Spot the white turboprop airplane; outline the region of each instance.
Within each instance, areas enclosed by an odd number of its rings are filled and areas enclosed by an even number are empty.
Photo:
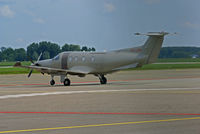
[[[144,45],[136,47],[131,48],[123,49],[107,52],[63,52],[58,54],[58,55],[51,59],[44,60],[40,60],[41,54],[35,63],[31,60],[32,64],[29,66],[25,66],[21,65],[21,62],[16,62],[15,67],[27,68],[31,70],[28,76],[29,77],[31,76],[33,69],[37,70],[43,74],[46,73],[50,75],[52,79],[50,82],[51,85],[55,85],[54,76],[60,76],[60,81],[66,86],[70,86],[70,81],[67,77],[67,75],[77,75],[80,77],[84,77],[85,75],[92,74],[100,78],[100,84],[106,84],[107,80],[104,75],[125,69],[140,67],[145,64],[149,64],[155,62],[159,54],[165,35],[170,34],[166,32],[150,32],[146,34],[136,33],[136,35],[146,35],[150,37],[147,40]]]

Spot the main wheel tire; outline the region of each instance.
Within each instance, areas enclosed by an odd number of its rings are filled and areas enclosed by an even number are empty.
[[[56,81],[52,80],[50,81],[50,85],[54,86],[53,85],[56,83],[54,82]]]
[[[71,83],[69,79],[67,79],[69,78],[65,79],[63,83],[65,87],[66,86],[70,86],[70,82]]]
[[[106,77],[102,77],[100,81],[101,84],[107,84],[107,80]]]

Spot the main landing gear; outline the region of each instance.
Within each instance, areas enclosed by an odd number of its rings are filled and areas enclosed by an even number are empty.
[[[63,83],[65,87],[66,86],[70,86],[71,83],[69,79],[67,78],[66,78]]]
[[[98,75],[99,79],[100,79],[100,83],[103,84],[107,84],[107,80],[105,76],[103,75]]]
[[[54,76],[52,74],[51,77],[50,85],[53,85],[51,86],[55,85],[55,83]]]

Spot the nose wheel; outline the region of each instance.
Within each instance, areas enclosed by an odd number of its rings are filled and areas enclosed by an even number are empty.
[[[66,78],[63,83],[65,87],[66,86],[70,86],[71,83],[69,79],[67,78]]]
[[[55,83],[56,82],[52,79],[50,82],[50,86],[51,84],[53,86]]]
[[[69,78],[65,79],[63,83],[65,87],[66,86],[70,86],[71,83],[69,79],[67,79]],[[53,79],[50,81],[50,85],[53,85],[51,86],[55,85],[55,81]]]

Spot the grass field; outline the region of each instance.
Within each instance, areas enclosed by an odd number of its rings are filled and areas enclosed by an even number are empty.
[[[147,64],[149,65],[145,65],[140,68],[130,69],[127,70],[154,70],[169,69],[189,69],[196,68],[200,68],[200,64]]]
[[[128,71],[133,70],[154,70],[169,69],[187,69],[196,68],[200,68],[200,64],[148,64],[150,65],[145,65],[142,67],[141,68],[127,69]],[[30,70],[21,68],[16,68],[12,67],[14,68],[0,68],[0,74],[28,74]],[[32,73],[40,73],[36,71],[35,71]]]
[[[30,70],[22,68],[18,68],[13,67],[9,68],[0,68],[0,74],[22,74],[29,73]],[[0,62],[0,67],[12,66],[17,62]],[[32,63],[28,61],[24,61],[23,60],[22,65],[29,65]],[[37,71],[33,71],[33,73],[39,73]]]
[[[167,64],[152,64],[144,65],[144,66],[140,68],[128,69],[129,70],[152,70],[169,69],[187,69],[196,68],[200,68],[200,64],[194,64],[196,63],[192,64],[193,63],[187,64],[169,64],[165,63]],[[26,73],[28,74],[30,70],[21,68],[16,68],[12,67],[14,68],[0,68],[0,74],[26,74]],[[200,62],[200,59],[158,59],[158,62],[162,63],[167,62]],[[12,66],[16,63],[14,62],[0,62],[0,65],[1,67],[6,66]],[[21,63],[23,64],[21,65],[30,65],[31,63],[26,61]],[[39,73],[35,71],[34,71],[33,73]]]
[[[200,58],[166,58],[164,59],[157,59],[158,64],[159,63],[172,62],[200,62]]]
[[[0,68],[0,74],[26,74],[27,73],[28,74],[30,70],[22,68]],[[36,73],[36,71],[32,72],[35,73]]]
[[[12,66],[17,62],[0,62],[0,66]],[[29,61],[23,61],[22,64],[25,65],[30,65],[32,63]]]

